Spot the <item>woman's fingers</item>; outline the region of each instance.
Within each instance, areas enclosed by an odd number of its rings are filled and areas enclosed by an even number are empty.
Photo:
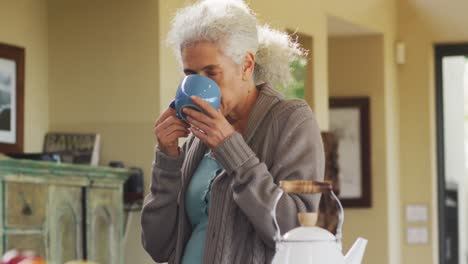
[[[154,125],[154,127],[156,127],[163,122],[168,118],[172,116],[175,117],[176,112],[175,111],[175,110],[171,108],[167,108],[156,121]]]
[[[160,141],[167,141],[166,137],[175,131],[180,131],[186,133],[188,133],[188,129],[186,125],[177,121],[168,119],[157,127],[155,128],[155,132],[157,136]]]
[[[186,108],[182,111],[188,116],[189,123],[191,123],[191,121],[190,120],[205,124],[207,126],[211,127],[214,119],[206,115],[205,114],[192,109]]]
[[[179,155],[178,139],[182,137],[186,137],[190,134],[188,129],[189,125],[177,118],[176,119],[175,110],[169,107],[165,112],[163,112],[154,125],[153,129],[160,148],[166,154],[174,157]]]
[[[158,138],[165,137],[175,131],[180,131],[187,132],[188,130],[187,128],[179,126],[171,126],[166,129],[162,130],[155,129],[155,133],[157,134]]]
[[[173,116],[171,116],[169,117],[158,125],[156,128],[162,130],[164,130],[171,126],[175,125],[184,127],[188,128],[188,126],[186,123],[179,119]]]
[[[174,131],[168,135],[167,136],[168,141],[172,142],[177,140],[179,138],[183,137],[187,137],[190,133],[187,129],[187,131],[176,130]]]
[[[169,129],[169,128],[174,126],[184,128],[188,129],[186,128],[190,127],[185,123],[177,119],[169,118],[156,127],[156,129],[161,130],[165,130]]]
[[[204,132],[206,133],[204,134],[208,134],[211,130],[210,126],[206,125],[206,124],[201,122],[194,119],[189,116],[188,115],[187,119],[192,126],[193,127],[195,127]]]
[[[194,136],[198,138],[203,142],[208,143],[208,140],[209,138],[207,134],[199,129],[194,127],[189,128],[189,130]]]
[[[208,145],[211,149],[215,148],[228,137],[234,133],[235,131],[231,124],[225,118],[221,111],[217,111],[208,103],[197,97],[191,97],[194,102],[202,109],[203,113],[192,109],[187,108],[183,110],[187,117],[188,122],[192,125],[189,129],[195,137],[199,138],[203,142]]]
[[[168,129],[163,130],[163,136],[168,136],[172,133],[176,131],[180,131],[186,133],[188,133],[188,129],[185,127],[178,125],[174,125],[167,128]]]
[[[190,98],[206,113],[211,117],[216,117],[218,113],[216,109],[215,109],[207,102],[200,98],[196,96],[191,96]]]

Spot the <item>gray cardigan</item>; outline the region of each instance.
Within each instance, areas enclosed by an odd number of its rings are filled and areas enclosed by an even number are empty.
[[[259,87],[260,94],[249,118],[247,127],[243,135],[236,133],[227,139],[212,152],[225,170],[212,184],[204,258],[204,264],[236,263],[270,263],[274,254],[274,239],[275,229],[270,213],[276,197],[280,191],[278,184],[280,180],[324,180],[324,155],[320,131],[309,107],[303,100],[283,100],[280,94],[265,83]],[[186,215],[184,197],[190,179],[207,149],[206,145],[191,135],[184,145],[178,158],[169,157],[156,148],[150,191],[145,200],[141,216],[143,246],[156,262],[180,263],[184,248],[191,234],[191,228]],[[319,196],[313,195],[283,194],[277,205],[277,217],[282,233],[298,226],[297,213],[304,210],[316,211]]]

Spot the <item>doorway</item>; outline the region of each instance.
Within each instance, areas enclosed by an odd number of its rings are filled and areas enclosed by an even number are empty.
[[[437,155],[437,176],[439,235],[439,264],[467,264],[467,248],[468,230],[466,193],[468,189],[467,184],[468,150],[468,44],[435,45],[436,109]]]

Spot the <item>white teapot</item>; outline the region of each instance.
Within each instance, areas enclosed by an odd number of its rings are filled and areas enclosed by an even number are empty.
[[[274,207],[271,213],[276,229],[276,234],[275,238],[276,244],[276,253],[271,264],[360,264],[362,260],[367,244],[367,240],[359,237],[345,256],[343,255],[342,250],[341,238],[342,234],[342,227],[344,219],[343,209],[339,200],[333,192],[331,182],[303,181],[281,181],[280,184],[282,191],[278,196]],[[338,223],[335,237],[330,231],[315,225],[316,213],[299,213],[298,216],[301,227],[293,229],[288,232],[281,237],[280,229],[276,217],[276,206],[281,196],[284,192],[291,193],[301,193],[308,194],[321,193],[325,195],[329,194],[336,200],[338,209]]]

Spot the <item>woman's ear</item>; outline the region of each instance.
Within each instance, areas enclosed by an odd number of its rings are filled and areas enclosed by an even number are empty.
[[[251,52],[247,52],[247,53],[244,58],[242,72],[242,79],[245,81],[250,80],[253,76],[255,64],[255,55]]]

